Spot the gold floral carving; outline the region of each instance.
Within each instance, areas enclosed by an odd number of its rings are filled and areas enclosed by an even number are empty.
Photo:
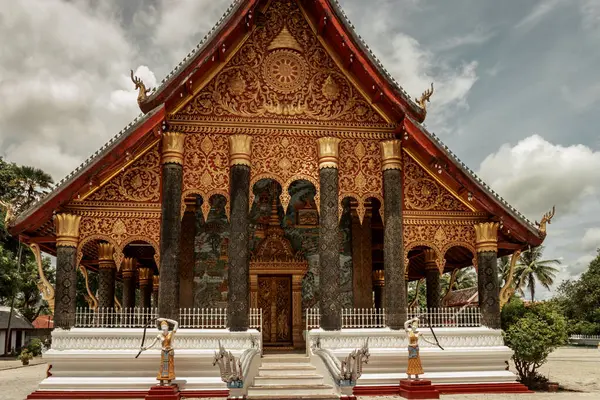
[[[339,180],[340,202],[347,197],[354,198],[358,203],[356,210],[360,221],[362,223],[366,210],[365,204],[368,198],[374,198],[378,199],[383,209],[382,162],[379,142],[374,140],[365,140],[357,141],[348,139],[344,139],[340,141],[339,150],[339,157],[340,161],[339,170]]]
[[[158,292],[159,288],[160,280],[160,276],[158,275],[153,275],[153,290],[154,292]]]
[[[280,201],[285,211],[289,205],[290,197],[288,190],[291,184],[297,180],[305,180],[311,182],[316,189],[317,197],[319,192],[319,182],[317,148],[316,139],[310,138],[255,136],[252,142],[252,163],[250,188],[259,180],[267,178],[273,179],[280,183],[282,187]],[[253,203],[254,195],[251,191],[250,207]]]
[[[463,211],[472,211],[467,207],[446,189],[442,186],[410,156],[404,152],[403,158],[404,172],[404,204],[406,210],[417,210],[428,211],[432,210]]]
[[[223,195],[227,201],[226,211],[229,212],[229,148],[228,137],[223,135],[211,135],[187,134],[185,142],[184,167],[183,172],[183,192],[182,207],[185,207],[185,198],[192,194],[200,195],[203,199],[203,203],[201,207],[205,220],[208,216],[210,209],[210,198],[214,195]]]
[[[99,268],[115,268],[114,254],[115,252],[114,246],[110,243],[102,242],[98,244],[98,248]]]
[[[162,137],[162,158],[161,162],[164,164],[169,163],[179,164],[183,164],[184,150],[185,135],[183,133],[175,132],[165,132]]]
[[[87,199],[91,201],[114,202],[150,202],[157,203],[160,199],[160,157],[158,144],[154,146],[145,154],[123,171],[118,174],[98,190],[91,194]]]
[[[82,274],[83,275],[87,293],[84,297],[90,309],[95,311],[98,307],[99,303],[96,297],[90,287],[89,283],[89,279],[87,270],[83,265],[79,265],[78,269]]]
[[[381,146],[382,170],[395,169],[402,169],[401,146],[401,140],[387,140],[380,143]]]
[[[140,286],[145,286],[149,284],[151,279],[152,279],[153,273],[152,269],[148,268],[139,268],[138,271],[138,278]]]
[[[319,169],[328,168],[338,168],[339,148],[339,144],[341,139],[333,137],[325,137],[317,139],[318,151],[318,161]]]
[[[477,252],[497,252],[497,246],[499,222],[485,222],[474,225],[474,230],[476,238],[476,244]]]
[[[135,258],[128,257],[124,257],[121,265],[122,277],[124,278],[133,277],[136,269],[137,263]]]
[[[38,288],[42,294],[42,298],[46,301],[52,314],[54,312],[55,296],[55,291],[53,285],[49,282],[44,273],[43,268],[41,252],[39,245],[35,243],[28,244],[35,257],[38,270],[38,274],[40,279],[37,284]]]
[[[252,140],[252,136],[239,134],[237,135],[233,135],[229,137],[229,162],[230,166],[237,165],[242,165],[251,166],[251,151],[252,149],[251,144]]]
[[[392,126],[379,114],[353,85],[335,63],[312,30],[295,1],[275,1],[265,10],[266,23],[263,28],[253,30],[244,44],[216,76],[186,105],[176,114],[172,116],[172,120],[225,122],[242,124],[259,120],[264,123],[279,124],[300,124],[354,126],[388,128]]]
[[[81,216],[63,213],[55,215],[54,220],[57,240],[56,243],[57,246],[72,247],[77,247],[78,241],[79,241],[80,229]]]

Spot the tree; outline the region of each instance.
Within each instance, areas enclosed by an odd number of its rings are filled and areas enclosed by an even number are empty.
[[[531,301],[534,302],[536,282],[540,284],[548,290],[554,282],[555,277],[559,270],[553,265],[560,265],[561,261],[556,259],[548,260],[542,260],[544,246],[539,246],[535,247],[531,247],[523,252],[520,257],[515,269],[515,287],[522,293],[525,286],[528,289],[531,296]]]
[[[465,268],[458,270],[456,275],[454,284],[452,289],[457,290],[469,288],[477,286],[477,276],[473,267]],[[447,293],[451,278],[451,273],[443,274],[440,280],[440,289],[443,294]]]
[[[53,183],[52,177],[40,169],[28,166],[15,167],[15,172],[18,184],[17,194],[14,198],[13,202],[18,205],[20,211],[27,209],[33,202],[37,200],[51,188]]]
[[[569,280],[562,282],[558,288],[555,300],[562,310],[569,321],[569,327],[570,333],[595,335],[593,334],[600,334],[600,250],[599,248],[596,258],[591,261],[588,268],[581,276],[578,280],[573,281]]]
[[[565,319],[556,308],[549,304],[541,304],[530,307],[523,316],[510,326],[504,336],[506,345],[514,351],[513,357],[521,382],[533,389],[536,380],[540,378],[537,372],[538,368],[546,362],[548,355],[558,347],[567,342],[567,324]]]

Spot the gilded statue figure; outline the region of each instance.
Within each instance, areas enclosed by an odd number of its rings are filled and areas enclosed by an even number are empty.
[[[165,385],[165,380],[169,386],[175,378],[174,363],[174,351],[173,344],[174,336],[178,328],[178,323],[177,321],[165,318],[158,318],[156,322],[160,322],[160,332],[149,346],[141,348],[144,351],[153,347],[159,340],[161,343],[161,358],[159,372],[156,379],[160,381],[161,386]],[[169,324],[173,325],[173,329],[169,332]]]
[[[419,318],[415,317],[405,322],[404,327],[409,339],[408,350],[408,362],[407,371],[408,379],[411,379],[411,375],[415,376],[414,380],[419,380],[419,375],[424,373],[421,361],[418,342],[421,334],[418,330]],[[423,337],[423,340],[431,344],[436,344],[431,342],[430,342]]]

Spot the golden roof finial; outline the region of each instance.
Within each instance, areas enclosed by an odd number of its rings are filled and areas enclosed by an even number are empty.
[[[139,90],[137,99],[138,105],[142,106],[141,105],[146,102],[147,98],[147,95],[150,91],[150,89],[146,89],[144,82],[138,77],[134,76],[133,70],[130,71],[131,75],[131,79],[132,81],[135,85],[135,90]]]
[[[432,81],[430,89],[428,89],[422,93],[421,97],[417,101],[418,105],[426,112],[426,103],[430,102],[430,98],[434,92],[434,88],[433,83]]]
[[[538,231],[539,231],[541,237],[545,237],[546,235],[546,224],[550,224],[553,217],[554,217],[555,213],[555,206],[553,206],[552,210],[544,214],[540,222],[535,221],[535,223],[538,227]]]

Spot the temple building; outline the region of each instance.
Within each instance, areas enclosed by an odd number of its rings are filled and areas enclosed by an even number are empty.
[[[263,347],[305,348],[306,309],[318,309],[323,332],[341,330],[343,309],[385,309],[385,326],[402,331],[407,317],[407,282],[423,279],[427,289],[427,308],[441,308],[440,275],[474,265],[477,272],[481,326],[500,329],[500,292],[496,258],[543,243],[551,213],[534,225],[492,190],[423,125],[429,100],[436,101],[433,85],[420,96],[411,97],[385,69],[354,30],[335,0],[277,1],[249,0],[235,2],[211,31],[156,88],[149,89],[132,73],[142,114],[57,185],[54,190],[13,221],[9,231],[38,250],[57,256],[56,287],[46,286],[47,298],[54,298],[55,326],[69,329],[76,324],[76,274],[98,274],[98,293],[84,293],[96,309],[158,307],[158,316],[178,320],[192,309],[226,309],[229,332],[246,332],[251,326],[250,309],[261,309]],[[116,296],[115,285],[122,285],[122,296]]]

